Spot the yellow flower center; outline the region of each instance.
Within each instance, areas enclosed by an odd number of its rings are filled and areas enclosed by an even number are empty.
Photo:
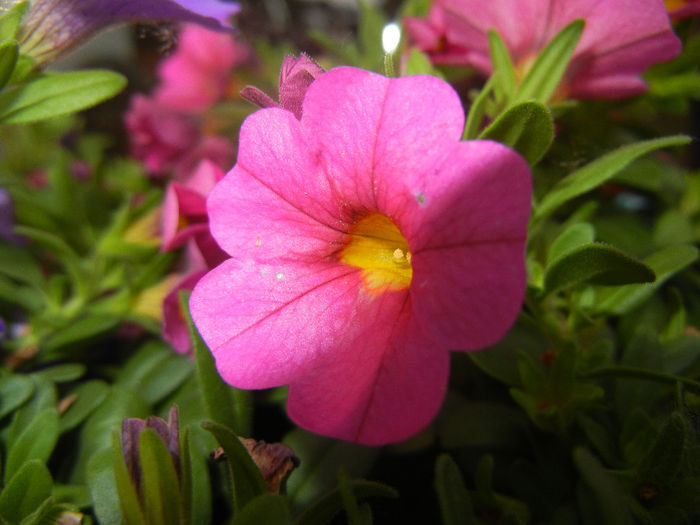
[[[407,288],[410,284],[412,277],[411,255],[407,241],[394,223],[385,216],[378,213],[372,213],[362,218],[353,225],[349,232],[350,240],[340,253],[339,257],[341,262],[361,269],[361,275],[365,290],[371,293],[377,293],[389,290],[399,290]]]

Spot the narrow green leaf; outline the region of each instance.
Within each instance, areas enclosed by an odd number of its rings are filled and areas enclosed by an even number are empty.
[[[364,0],[359,0],[360,14],[358,29],[358,37],[364,59],[364,67],[377,71],[381,69],[384,57],[384,51],[382,47],[382,31],[387,22],[381,10],[377,7],[368,3]]]
[[[26,462],[35,459],[46,462],[51,454],[58,438],[58,416],[55,408],[51,407],[43,410],[37,414],[33,420],[16,439],[10,445],[5,468],[4,479],[6,483],[20,468]]]
[[[86,371],[86,365],[79,363],[66,363],[53,366],[37,371],[36,373],[56,383],[64,383],[76,380],[83,376]]]
[[[494,89],[497,97],[508,103],[513,93],[515,86],[515,74],[512,61],[506,46],[498,33],[494,29],[489,29],[488,34],[490,54],[493,67],[493,75],[497,77]]]
[[[120,323],[121,317],[112,314],[94,313],[76,320],[60,331],[56,332],[54,336],[46,341],[45,346],[46,350],[54,350],[67,347],[67,346],[88,341],[94,339],[111,331]]]
[[[369,521],[367,521],[367,516],[361,511],[354,493],[350,485],[347,474],[344,468],[340,468],[338,474],[338,486],[345,511],[348,525],[371,525],[371,512],[369,516]]]
[[[619,148],[593,161],[570,174],[556,184],[535,209],[533,215],[533,222],[537,222],[542,220],[562,204],[593,189],[607,181],[636,158],[658,149],[671,146],[679,146],[690,142],[690,138],[686,136],[672,136],[635,143]]]
[[[585,483],[593,493],[600,507],[604,525],[633,525],[635,521],[625,503],[626,496],[619,484],[603,466],[597,458],[584,448],[579,447],[574,449],[573,456],[574,463]]]
[[[99,523],[123,523],[113,465],[112,454],[112,450],[107,448],[93,455],[87,467],[87,486],[89,490],[94,513]],[[123,521],[132,525],[136,524]]]
[[[202,394],[206,417],[215,422],[241,432],[246,432],[249,426],[247,408],[247,393],[240,391],[240,395],[235,395],[236,391],[224,383],[217,371],[214,359],[195,326],[189,313],[188,298],[187,294],[181,293],[180,298],[180,306],[185,315],[194,351],[196,370],[197,376]]]
[[[11,77],[16,65],[19,55],[17,42],[13,40],[6,40],[4,41],[0,41],[0,90],[5,87]]]
[[[232,484],[234,512],[241,509],[256,497],[269,491],[260,471],[245,447],[233,431],[216,422],[204,421],[201,426],[206,430],[212,433],[224,450]]]
[[[28,400],[35,390],[35,383],[31,378],[24,375],[16,374],[12,374],[0,377],[0,419],[4,417]]]
[[[178,477],[172,457],[166,445],[158,434],[150,428],[144,428],[139,437],[139,452],[141,479],[141,499],[145,512],[146,522],[153,525],[168,525],[182,522],[182,498],[179,486]]]
[[[562,256],[547,268],[545,275],[545,292],[549,293],[585,282],[608,285],[622,285],[632,283],[654,282],[656,276],[653,270],[645,264],[630,257],[613,247],[598,243],[591,243],[579,247]]]
[[[171,355],[164,360],[160,362],[159,366],[153,369],[144,378],[140,392],[143,398],[149,405],[153,405],[164,399],[178,388],[191,376],[194,371],[194,367],[192,361],[183,355]]]
[[[615,315],[621,315],[628,312],[640,304],[654,293],[663,283],[698,259],[698,249],[689,245],[668,247],[645,258],[644,263],[653,270],[657,277],[655,282],[647,284],[633,284],[610,290],[599,290],[597,294],[598,302],[593,309],[600,313],[607,313]]]
[[[0,15],[0,40],[14,39],[21,21],[29,6],[29,1],[20,1],[15,3]]]
[[[640,481],[651,483],[658,487],[668,487],[673,481],[681,467],[688,430],[685,419],[680,413],[674,412],[665,423],[650,451],[642,461],[637,469]]]
[[[546,104],[554,93],[567,68],[570,59],[582,34],[585,24],[584,20],[579,19],[572,22],[559,32],[547,45],[538,56],[517,90],[515,96],[516,102],[531,99]]]
[[[38,413],[46,409],[53,409],[57,403],[57,394],[55,384],[47,379],[35,374],[29,376],[32,380],[34,384],[34,392],[31,398],[15,411],[12,420],[7,441],[9,443],[16,441],[29,425],[34,422]]]
[[[59,429],[60,433],[64,433],[76,427],[86,419],[87,419],[92,412],[98,408],[107,397],[109,390],[109,386],[104,381],[98,380],[91,380],[80,384],[68,394],[67,398],[73,399],[70,405],[65,412],[61,415],[59,423]]]
[[[489,101],[489,97],[494,88],[495,80],[493,76],[483,86],[481,91],[471,104],[466,120],[465,127],[462,139],[467,140],[477,139],[479,133],[479,129],[486,111],[486,107]]]
[[[337,488],[326,493],[321,497],[306,507],[304,511],[295,522],[296,525],[324,525],[330,522],[343,508],[343,502],[340,490]],[[349,484],[356,499],[360,500],[371,497],[397,498],[398,494],[396,490],[383,484],[379,483],[361,480],[351,480]]]
[[[180,434],[180,475],[181,481],[180,485],[182,494],[183,514],[184,523],[196,523],[196,517],[193,513],[193,503],[195,500],[192,466],[192,453],[190,435],[190,426],[183,428]]]
[[[231,525],[286,525],[290,519],[290,514],[287,501],[283,496],[272,494],[262,494],[251,501],[235,515]]]
[[[550,113],[546,106],[534,101],[527,101],[516,104],[503,113],[480,134],[479,139],[488,139],[497,141],[509,146],[517,151],[532,165],[538,162],[550,147],[554,134],[553,121]]]
[[[0,272],[16,280],[38,287],[44,286],[45,280],[43,275],[35,259],[29,255],[27,251],[16,246],[4,243],[0,243]]]
[[[552,243],[549,249],[547,260],[547,264],[550,265],[561,257],[582,246],[594,242],[595,229],[588,223],[575,223],[563,231]]]
[[[112,489],[112,493],[108,496],[110,502],[114,500],[114,495],[118,495],[116,508],[112,507],[110,511],[113,515],[119,514],[126,525],[146,525],[147,522],[139,498],[137,486],[135,487],[125,461],[118,432],[115,430],[112,434],[108,457],[110,462],[105,461],[103,469],[113,475],[108,486]],[[95,456],[101,456],[102,452]],[[121,519],[113,523],[121,522]]]
[[[434,485],[437,493],[443,525],[476,525],[478,522],[475,516],[470,496],[458,467],[450,456],[443,454],[436,459]]]
[[[36,459],[26,462],[8,481],[0,494],[0,517],[7,523],[20,523],[22,519],[35,511],[46,500],[50,497],[53,483],[50,472],[42,461]]]
[[[428,56],[417,48],[413,47],[409,52],[407,62],[406,60],[404,75],[408,76],[411,75],[430,75],[442,78],[442,75],[434,67]]]
[[[92,70],[61,73],[45,73],[0,94],[0,122],[7,124],[28,123],[77,112],[95,105],[119,93],[126,85],[126,78],[117,73],[104,70]]]

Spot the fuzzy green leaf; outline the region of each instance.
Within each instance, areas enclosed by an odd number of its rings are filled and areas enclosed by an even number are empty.
[[[476,139],[479,134],[479,130],[486,111],[486,107],[489,101],[489,97],[495,85],[495,78],[491,77],[483,87],[478,95],[474,100],[471,105],[468,112],[462,139],[468,140]]]
[[[343,509],[343,500],[339,489],[337,488],[328,492],[308,506],[295,522],[295,525],[325,525]],[[352,480],[348,483],[354,496],[358,500],[373,497],[395,498],[399,495],[396,490],[386,485],[379,483],[361,480]]]
[[[622,252],[610,246],[597,243],[590,243],[573,250],[557,259],[554,263],[547,268],[544,280],[546,293],[573,286],[585,282],[609,285],[619,285],[633,283],[653,282],[656,277],[654,271],[647,265],[628,256]]]
[[[232,485],[234,511],[242,509],[251,501],[258,496],[269,492],[260,471],[247,450],[233,431],[215,422],[206,421],[202,423],[202,427],[213,435],[225,452]]]
[[[130,525],[140,525],[144,522],[122,521],[122,514],[120,508],[120,498],[116,483],[112,449],[108,447],[93,455],[87,467],[87,484],[90,494],[94,511],[99,523],[124,523]]]
[[[553,139],[554,133],[553,122],[549,110],[542,103],[531,101],[525,101],[511,107],[501,115],[480,134],[479,139],[488,139],[500,142],[516,150],[532,165],[539,161],[549,148]]]
[[[22,519],[34,512],[46,500],[50,497],[53,483],[50,472],[42,461],[36,459],[27,462],[8,481],[0,494],[0,517],[4,520],[3,523],[20,523]]]
[[[631,162],[641,156],[658,149],[671,146],[679,146],[690,142],[690,138],[685,136],[672,136],[635,143],[622,147],[604,155],[570,174],[555,185],[550,192],[546,195],[535,209],[533,215],[533,223],[542,220],[562,204],[595,188],[607,181]]]
[[[119,512],[123,517],[123,521],[128,525],[146,525],[146,521],[139,497],[138,490],[134,484],[125,461],[120,438],[117,431],[112,432],[112,443],[110,451],[111,466],[113,473],[114,492],[118,495],[117,508],[112,510],[113,513]],[[110,468],[106,464],[104,468]]]
[[[29,6],[29,1],[20,1],[15,3],[0,16],[0,40],[14,39],[17,33],[21,21]]]
[[[16,374],[4,376],[0,378],[0,418],[4,417],[28,400],[35,390],[35,383],[31,378],[24,375]]]
[[[0,41],[0,90],[5,87],[11,77],[16,65],[19,55],[17,42],[13,40],[6,40],[4,41]]]
[[[541,103],[546,104],[556,89],[567,68],[570,59],[582,34],[585,24],[584,20],[579,19],[572,22],[559,32],[547,45],[538,56],[517,90],[515,96],[516,101],[533,99]]]
[[[32,421],[17,438],[10,444],[4,476],[5,483],[20,469],[25,462],[35,459],[46,462],[51,454],[58,438],[58,415],[55,408],[51,407],[38,412]]]
[[[478,522],[475,516],[470,496],[458,467],[450,456],[443,454],[438,457],[435,466],[434,486],[437,493],[443,525],[476,525]]]
[[[549,249],[547,260],[547,264],[550,265],[561,257],[582,246],[593,242],[595,234],[594,228],[589,223],[576,223],[563,231],[552,243]]]
[[[86,365],[79,363],[64,363],[43,369],[37,372],[36,373],[56,383],[64,383],[73,381],[83,376],[86,371]]]
[[[93,380],[84,382],[71,391],[68,397],[74,399],[66,411],[61,415],[59,425],[60,433],[64,433],[74,428],[84,421],[95,410],[99,407],[106,398],[109,391],[109,387],[104,381],[98,380]]]
[[[513,64],[505,43],[494,29],[489,29],[488,34],[490,54],[493,67],[493,75],[496,79],[494,89],[498,98],[509,101],[515,87],[515,74]]]
[[[596,312],[620,315],[628,312],[640,304],[654,293],[661,285],[675,274],[684,269],[698,258],[698,249],[689,245],[681,245],[668,247],[645,258],[644,263],[653,270],[656,275],[656,281],[648,284],[632,284],[614,289],[599,290],[597,294],[598,301],[594,308]]]
[[[283,496],[273,494],[262,494],[251,501],[235,515],[231,525],[255,525],[262,524],[269,525],[284,525],[290,522],[290,514],[287,501]]]
[[[126,78],[115,72],[103,70],[93,70],[62,73],[45,73],[34,78],[21,85],[12,88],[0,94],[0,123],[13,124],[34,122],[72,113],[91,107],[119,93],[126,85]]]
[[[153,525],[168,525],[182,522],[183,509],[178,477],[172,457],[166,445],[161,438],[153,429],[145,428],[141,433],[138,440],[141,478],[141,501],[144,507],[146,522]]]

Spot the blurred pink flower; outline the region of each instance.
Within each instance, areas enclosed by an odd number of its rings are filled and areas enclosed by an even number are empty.
[[[531,178],[527,163],[514,151],[491,141],[460,142],[465,114],[455,90],[435,77],[421,76],[392,79],[345,66],[321,75],[308,88],[300,121],[289,111],[269,107],[252,114],[241,127],[238,163],[213,189],[207,201],[212,235],[231,257],[197,282],[189,304],[196,324],[214,355],[219,372],[227,382],[241,388],[266,388],[289,384],[288,413],[296,423],[317,433],[373,445],[406,439],[428,424],[437,413],[447,388],[450,349],[477,350],[500,340],[519,312],[526,281],[524,253],[531,194]]]
[[[178,112],[166,107],[154,100],[138,94],[132,98],[130,107],[125,116],[125,125],[129,135],[131,155],[143,162],[150,173],[154,175],[163,175],[174,171],[178,180],[187,177],[201,160],[206,158],[214,162],[223,169],[227,169],[232,165],[235,155],[235,145],[223,137],[202,135],[199,121],[196,117]]]
[[[241,92],[241,96],[262,108],[275,107],[281,107],[290,111],[299,119],[302,114],[302,105],[306,92],[313,81],[325,72],[309,57],[303,53],[297,58],[290,55],[285,57],[281,70],[279,85],[279,104],[256,87],[246,86]]]
[[[558,32],[575,19],[582,18],[587,23],[559,90],[560,94],[574,98],[617,98],[629,96],[645,91],[647,85],[639,76],[651,65],[669,60],[681,51],[681,42],[673,32],[663,3],[659,0],[502,0],[495,2],[484,2],[480,0],[434,0],[427,19],[409,18],[405,21],[406,28],[418,47],[431,55],[435,62],[469,65],[488,75],[491,71],[488,40],[488,29],[495,29],[505,42],[520,76],[524,75],[535,57]]]
[[[183,21],[195,23],[213,30],[233,31],[228,19],[240,9],[239,3],[214,0],[34,0],[20,28],[18,37],[22,52],[33,57],[40,63],[51,60],[75,46],[105,27],[126,22],[151,21]],[[10,4],[16,3],[20,0],[10,0]]]
[[[192,350],[191,341],[186,321],[180,305],[179,291],[191,291],[199,280],[206,274],[206,269],[186,275],[182,280],[180,280],[177,284],[166,296],[163,302],[163,337],[178,353],[192,355]]]
[[[665,5],[672,19],[679,19],[686,18],[700,14],[700,0],[665,0]]]
[[[226,96],[232,76],[232,68],[250,58],[250,50],[230,35],[212,31],[192,24],[184,26],[178,37],[178,43],[175,52],[160,63],[158,70],[160,84],[154,94],[154,98],[165,106],[185,112],[199,112],[207,109]]]

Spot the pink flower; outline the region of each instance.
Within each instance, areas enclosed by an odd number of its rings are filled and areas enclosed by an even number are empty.
[[[185,26],[178,36],[178,44],[175,52],[160,63],[158,70],[160,84],[154,95],[155,99],[165,106],[185,112],[197,112],[205,110],[225,97],[231,80],[232,68],[248,59],[249,51],[244,45],[234,40],[230,35],[212,31],[191,24]]]
[[[299,119],[302,114],[302,105],[306,92],[313,81],[324,73],[323,69],[305,54],[301,54],[298,59],[290,55],[285,57],[281,70],[279,85],[279,104],[257,88],[247,85],[241,92],[241,96],[262,108],[275,107],[281,107],[290,111]]]
[[[321,75],[308,88],[300,121],[288,110],[265,108],[248,117],[241,128],[238,163],[214,188],[207,201],[212,235],[231,257],[200,280],[194,289],[189,306],[199,330],[212,351],[222,378],[240,388],[266,388],[289,384],[288,413],[297,424],[318,433],[372,445],[405,439],[427,425],[439,410],[447,385],[450,349],[477,350],[498,341],[517,316],[525,288],[524,252],[532,181],[526,162],[512,150],[490,141],[460,142],[465,116],[457,94],[441,79],[423,76],[393,79],[345,66]]]
[[[182,246],[189,240],[195,241],[208,268],[214,267],[227,258],[227,257],[210,236],[206,206],[206,197],[219,179],[223,178],[223,173],[217,165],[208,160],[203,160],[190,178],[183,183],[173,182],[167,187],[162,214],[162,234],[163,244],[162,249],[166,251],[176,249]]]
[[[434,0],[427,20],[408,18],[405,25],[419,48],[431,54],[436,62],[470,65],[488,75],[491,71],[488,41],[488,29],[495,29],[506,43],[519,75],[523,76],[536,56],[555,35],[569,23],[578,18],[585,18],[586,25],[560,88],[560,94],[575,98],[616,98],[634,95],[646,90],[646,85],[640,76],[651,65],[669,60],[680,52],[681,44],[671,28],[663,3],[658,0],[502,0],[495,2],[483,2],[479,0]]]
[[[210,159],[223,169],[228,169],[233,163],[235,152],[234,144],[223,137],[215,136],[203,136],[200,130],[200,123],[197,118],[170,109],[147,97],[137,94],[132,98],[130,107],[125,116],[125,124],[129,137],[132,156],[143,161],[149,172],[155,175],[163,175],[175,170],[178,180],[187,177],[202,159]]]
[[[700,0],[665,0],[665,5],[672,19],[679,19],[686,18],[700,14]]]
[[[166,296],[163,302],[163,337],[179,354],[192,354],[192,349],[191,342],[188,328],[180,305],[179,292],[184,291],[192,290],[196,284],[206,272],[206,270],[192,273],[184,277]]]

